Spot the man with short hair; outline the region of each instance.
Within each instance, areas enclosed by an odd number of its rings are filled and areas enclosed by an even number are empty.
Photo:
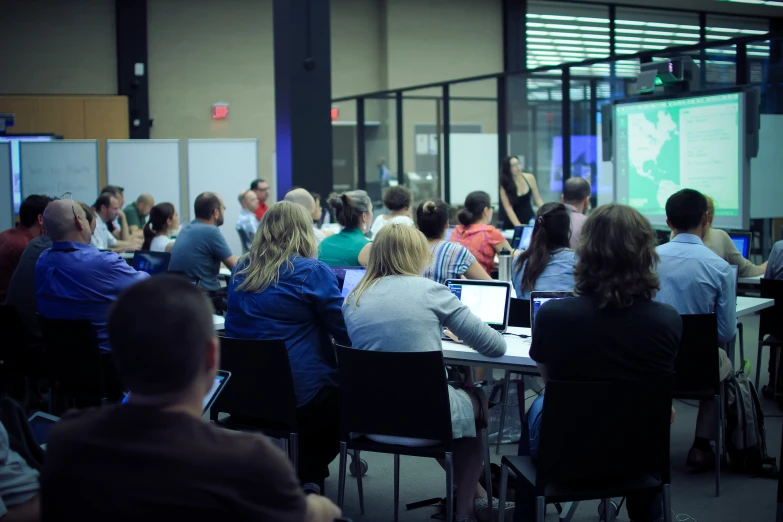
[[[153,197],[149,194],[140,194],[134,204],[132,203],[124,207],[123,212],[125,216],[129,231],[131,235],[135,234],[143,229],[151,209],[155,204]]]
[[[211,192],[205,192],[197,196],[194,204],[195,218],[192,222],[182,228],[172,249],[169,270],[183,272],[193,279],[199,281],[199,287],[211,292],[217,292],[221,289],[218,277],[221,262],[225,264],[229,269],[233,269],[238,257],[233,255],[230,249],[218,227],[223,226],[225,206],[219,195]]]
[[[92,236],[92,245],[99,250],[110,250],[116,252],[134,251],[141,247],[141,242],[139,239],[127,240],[119,240],[109,230],[108,225],[116,219],[120,211],[120,204],[117,198],[108,192],[102,192],[94,204],[93,207],[97,216],[95,233]]]
[[[259,224],[259,220],[254,213],[259,205],[258,198],[253,190],[247,190],[241,192],[237,198],[242,208],[237,221],[236,228],[239,233],[243,243],[244,251],[249,251],[258,228]]]
[[[575,250],[580,238],[583,225],[587,218],[585,214],[590,205],[591,186],[584,178],[578,177],[571,177],[564,182],[563,187],[562,201],[565,205],[569,212],[571,223],[571,228],[570,247]]]
[[[131,238],[131,234],[128,225],[126,217],[122,210],[125,206],[124,191],[123,187],[112,185],[107,185],[101,190],[101,194],[107,193],[113,196],[118,200],[119,206],[119,210],[116,217],[111,221],[107,223],[107,229],[119,240],[127,240]],[[141,233],[139,232],[139,236],[141,237]]]
[[[220,344],[212,323],[212,310],[206,297],[185,279],[169,273],[135,286],[123,294],[110,311],[109,326],[114,358],[120,378],[130,390],[127,403],[68,414],[54,427],[48,439],[46,461],[41,477],[43,520],[123,521],[176,519],[193,521],[230,520],[329,522],[340,516],[340,510],[324,497],[312,495],[305,497],[292,467],[285,455],[262,435],[221,429],[201,420],[204,396],[211,390],[220,364]]]
[[[718,342],[725,343],[733,339],[737,330],[735,281],[730,265],[704,245],[703,240],[709,222],[707,200],[700,192],[690,189],[683,189],[671,196],[666,203],[667,224],[674,234],[668,243],[658,246],[656,250],[660,258],[657,269],[660,280],[660,290],[655,297],[656,301],[670,305],[682,315],[691,314],[717,314]],[[687,465],[697,468],[707,469],[714,465],[714,455],[711,443],[717,428],[718,416],[717,405],[713,399],[700,401],[695,440],[687,458]],[[732,365],[725,351],[718,348],[720,380],[725,380],[732,373]]]
[[[783,241],[779,241],[774,244],[767,262],[766,270],[764,276],[767,279],[772,279],[783,280]]]
[[[30,195],[22,202],[19,212],[19,222],[17,226],[0,233],[0,305],[5,301],[9,283],[14,272],[18,265],[23,252],[29,243],[34,239],[44,234],[43,227],[43,219],[42,215],[46,207],[52,200],[49,196],[39,195]]]
[[[259,178],[251,183],[250,190],[254,191],[259,201],[259,205],[254,212],[260,222],[268,208],[267,201],[269,194],[269,184],[264,180]]]
[[[93,325],[100,347],[104,351],[110,351],[107,326],[107,319],[109,307],[124,289],[150,276],[144,272],[137,272],[115,253],[98,251],[91,243],[91,229],[84,211],[79,203],[68,200],[57,200],[49,204],[44,213],[44,226],[53,243],[51,248],[41,254],[35,266],[35,287],[39,314],[47,318],[75,320],[88,319]]]
[[[285,200],[298,204],[304,207],[311,216],[311,217],[315,215],[316,211],[320,213],[320,209],[315,207],[317,207],[316,202],[311,193],[304,189],[300,188],[296,188],[288,192],[285,196]],[[313,229],[317,244],[320,244],[322,240],[327,236],[313,223]]]

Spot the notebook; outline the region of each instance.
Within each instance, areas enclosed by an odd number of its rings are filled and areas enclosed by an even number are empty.
[[[359,283],[366,273],[366,269],[363,267],[331,267],[331,270],[336,277],[338,282],[342,297],[346,298],[353,289]]]
[[[508,326],[508,322],[511,293],[511,283],[503,281],[453,280],[447,280],[446,284],[450,291],[477,316],[489,326],[498,331],[505,332]]]
[[[551,300],[557,300],[570,298],[574,297],[573,292],[567,291],[556,291],[552,292],[542,291],[533,291],[530,295],[530,320],[531,330],[534,326],[535,316],[540,308],[547,302]]]

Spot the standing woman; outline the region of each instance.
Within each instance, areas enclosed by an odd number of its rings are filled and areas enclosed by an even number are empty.
[[[502,229],[512,229],[516,226],[525,225],[535,216],[531,202],[538,207],[542,207],[544,203],[539,193],[536,180],[533,174],[522,172],[522,166],[517,156],[505,157],[501,166],[500,179],[501,219],[503,223]]]
[[[160,252],[171,252],[175,241],[171,237],[170,231],[179,229],[179,217],[173,204],[165,202],[156,205],[151,208],[149,216],[149,220],[143,229],[144,241],[142,246],[142,250],[146,250]]]
[[[451,241],[458,242],[470,250],[487,274],[491,273],[494,267],[494,256],[504,248],[511,252],[512,248],[499,230],[488,224],[492,221],[493,211],[489,194],[482,191],[473,191],[466,198],[463,210],[459,211],[458,218],[460,224],[455,229],[451,237]]]
[[[324,239],[318,246],[318,259],[332,267],[355,266],[366,266],[369,259],[371,244],[365,235],[373,221],[372,203],[367,193],[362,190],[355,190],[340,194],[332,193],[327,200],[333,210],[336,220],[344,228],[339,233]]]

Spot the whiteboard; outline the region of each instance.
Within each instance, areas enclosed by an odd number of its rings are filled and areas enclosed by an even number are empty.
[[[14,223],[13,200],[13,190],[10,142],[0,142],[0,231],[13,227]]]
[[[33,194],[40,194],[58,197],[69,191],[73,200],[91,205],[97,198],[99,191],[98,140],[57,140],[48,142],[20,142],[20,180],[22,199]]]
[[[249,189],[251,182],[258,178],[258,168],[259,164],[257,139],[213,139],[207,140],[191,139],[186,141],[187,157],[187,169],[189,214],[192,214],[192,206],[197,196],[203,192],[216,192],[222,197],[226,208],[223,225],[220,229],[234,255],[241,255],[242,249],[236,228],[236,224],[241,208],[237,198],[240,192]]]
[[[450,189],[449,200],[452,205],[462,205],[469,193],[480,190],[488,193],[494,206],[498,206],[499,194],[498,139],[497,134],[474,134],[450,133]]]
[[[783,136],[783,115],[773,114],[761,114],[759,137],[759,150],[756,158],[752,158],[750,162],[750,215],[751,219],[762,218],[772,218],[783,217],[783,176],[780,171],[783,164],[783,149],[780,144],[781,136]]]
[[[106,166],[107,184],[124,187],[126,205],[136,201],[140,194],[147,193],[152,195],[156,203],[168,202],[173,204],[181,214],[180,152],[180,140],[106,140]]]

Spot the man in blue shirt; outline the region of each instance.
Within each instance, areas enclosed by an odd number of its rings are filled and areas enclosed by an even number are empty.
[[[50,203],[43,214],[45,230],[52,240],[52,247],[41,254],[35,266],[35,286],[39,314],[50,319],[89,319],[93,324],[102,351],[110,351],[107,326],[108,309],[122,291],[133,284],[149,277],[148,273],[135,271],[117,253],[100,251],[90,244],[92,232],[84,211],[79,203],[63,199]]]
[[[657,268],[660,281],[660,289],[654,300],[673,306],[680,314],[717,314],[718,338],[721,343],[732,341],[736,332],[736,292],[735,281],[729,264],[702,243],[708,225],[707,200],[700,192],[690,189],[683,189],[670,197],[666,204],[667,223],[674,233],[671,241],[656,248],[660,261]],[[717,403],[713,400],[702,401],[700,405],[697,421],[695,441],[688,455],[687,465],[699,468],[706,468],[714,464],[714,455],[710,442],[716,431],[718,418]],[[718,353],[720,360],[720,379],[725,380],[733,369],[725,351],[719,348]]]

